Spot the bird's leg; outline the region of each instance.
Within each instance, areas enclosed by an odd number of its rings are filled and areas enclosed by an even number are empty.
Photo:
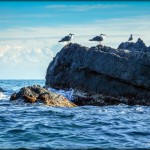
[[[101,46],[101,42],[100,40],[100,44]]]

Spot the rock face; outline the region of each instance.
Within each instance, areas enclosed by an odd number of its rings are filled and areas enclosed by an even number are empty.
[[[136,43],[132,42],[125,42],[124,44],[124,42],[119,45],[118,49],[127,49],[133,51],[146,52],[150,52],[149,46],[148,48],[143,41],[139,38],[138,39]]]
[[[122,43],[119,47],[121,49],[115,49],[110,47],[97,45],[99,46],[89,48],[82,46],[78,44],[71,44],[67,45],[57,54],[53,60],[49,65],[47,69],[46,78],[46,86],[61,89],[67,89],[72,88],[79,91],[84,92],[92,97],[87,96],[84,100],[84,105],[89,104],[90,102],[94,105],[92,96],[99,94],[105,96],[103,99],[103,104],[117,104],[115,103],[135,104],[150,105],[150,53],[148,53],[144,44],[140,38],[136,43],[129,43],[126,47],[126,43]],[[75,100],[80,99],[80,103],[83,99],[79,97]],[[102,105],[98,101],[96,105]],[[102,97],[100,95],[99,99]]]
[[[30,86],[19,89],[21,90],[17,93],[13,93],[10,98],[11,101],[19,99],[23,99],[25,101],[23,102],[30,103],[34,103],[39,101],[44,103],[45,104],[49,106],[53,106],[66,107],[75,107],[76,105],[64,97],[58,94],[56,94],[45,89],[38,85],[32,85],[34,86]]]

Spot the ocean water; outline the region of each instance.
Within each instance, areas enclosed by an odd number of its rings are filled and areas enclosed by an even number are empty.
[[[93,106],[87,106],[71,108],[66,108],[50,107],[40,104],[35,104],[13,103],[9,101],[10,96],[13,92],[17,91],[22,87],[30,85],[39,84],[43,86],[45,81],[43,80],[0,80],[0,87],[1,87],[8,92],[0,93],[0,149],[97,149],[150,149],[150,107],[142,106],[129,106],[125,105],[97,107]],[[55,92],[61,93],[65,96],[71,99],[71,95],[72,91],[68,91],[66,92],[61,90]],[[55,91],[54,89],[51,90]]]

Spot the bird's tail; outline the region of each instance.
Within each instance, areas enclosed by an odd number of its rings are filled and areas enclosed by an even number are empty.
[[[57,42],[63,42],[61,40]]]
[[[93,39],[88,40],[91,41],[93,41]]]

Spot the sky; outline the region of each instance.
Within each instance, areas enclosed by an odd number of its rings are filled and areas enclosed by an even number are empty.
[[[130,34],[133,34],[134,42],[136,42],[139,37],[144,40],[144,41],[148,47],[150,44],[150,2],[134,1],[110,1],[106,2],[102,1],[94,1],[96,2],[88,1],[84,2],[76,1],[55,1],[44,1],[46,2],[38,1],[21,1],[23,2],[15,1],[13,2],[7,1],[8,2],[0,1],[0,79],[45,79],[46,71],[49,64],[55,56],[61,49],[64,45],[64,43],[58,43],[59,40],[70,33],[75,33],[72,43],[78,43],[82,45],[90,47],[99,44],[88,40],[102,33],[107,35],[103,44],[112,47],[117,48],[120,43],[128,40]]]

